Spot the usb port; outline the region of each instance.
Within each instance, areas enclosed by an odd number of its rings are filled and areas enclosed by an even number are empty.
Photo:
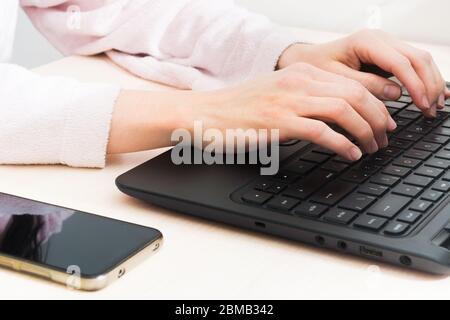
[[[371,248],[366,247],[364,246],[360,246],[360,253],[364,255],[369,256],[380,258],[384,257],[383,256],[383,252],[382,251]]]

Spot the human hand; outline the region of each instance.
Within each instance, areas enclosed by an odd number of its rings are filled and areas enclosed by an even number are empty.
[[[445,104],[445,99],[450,97],[450,91],[446,88],[445,83],[432,57],[428,52],[418,49],[398,40],[386,33],[379,30],[364,30],[333,42],[317,45],[297,44],[293,45],[286,50],[280,58],[278,67],[282,69],[298,62],[308,63],[327,71],[335,73],[360,82],[373,94],[378,98],[384,100],[397,100],[401,94],[400,87],[395,82],[377,75],[360,71],[363,64],[375,65],[383,70],[396,76],[409,92],[414,102],[426,115],[431,117],[436,116],[436,108],[443,108]]]
[[[178,116],[185,121],[183,127],[193,132],[193,122],[201,119],[204,129],[214,128],[223,131],[227,129],[279,129],[281,140],[297,139],[310,141],[333,151],[345,158],[354,161],[358,160],[362,154],[361,150],[346,137],[330,128],[325,122],[336,123],[357,139],[364,150],[370,153],[376,152],[379,148],[387,146],[388,142],[386,132],[393,130],[397,127],[383,103],[374,96],[359,82],[318,68],[304,63],[298,63],[281,70],[238,86],[210,92],[194,93],[196,97],[190,108],[184,108]]]

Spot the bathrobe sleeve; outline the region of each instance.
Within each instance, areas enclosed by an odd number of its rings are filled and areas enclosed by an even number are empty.
[[[211,89],[237,83],[274,70],[283,51],[292,44],[301,41],[298,36],[278,27],[270,22],[266,17],[252,13],[234,4],[231,0],[72,0],[22,0],[21,4],[37,28],[64,54],[74,54],[89,55],[105,52],[112,60],[133,73],[144,78],[185,89]]]
[[[121,89],[112,85],[81,83],[70,79],[59,77],[42,77],[16,65],[1,63],[0,68],[0,97],[2,101],[0,105],[0,164],[62,164],[79,167],[104,167],[105,159],[111,120],[115,102]]]

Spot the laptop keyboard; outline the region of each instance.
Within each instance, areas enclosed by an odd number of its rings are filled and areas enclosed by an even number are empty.
[[[426,119],[413,103],[410,96],[405,91],[399,101],[385,101],[388,110],[398,125],[397,129],[389,135],[389,146],[372,155],[365,155],[358,162],[352,163],[321,147],[312,144],[300,150],[283,165],[276,176],[261,176],[240,188],[234,193],[232,198],[243,204],[259,207],[283,214],[307,218],[389,236],[405,236],[424,220],[437,205],[444,199],[444,195],[450,190],[450,153],[450,104],[448,100],[444,111],[438,111],[436,119]]]

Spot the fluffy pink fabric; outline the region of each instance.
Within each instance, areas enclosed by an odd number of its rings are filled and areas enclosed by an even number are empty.
[[[75,0],[68,1],[57,0],[22,0],[21,4],[39,30],[63,53],[88,55],[106,52],[111,59],[131,72],[144,78],[187,89],[212,89],[239,82],[254,77],[259,74],[273,71],[282,52],[291,44],[300,41],[297,37],[275,26],[265,17],[251,13],[235,5],[232,0]]]

